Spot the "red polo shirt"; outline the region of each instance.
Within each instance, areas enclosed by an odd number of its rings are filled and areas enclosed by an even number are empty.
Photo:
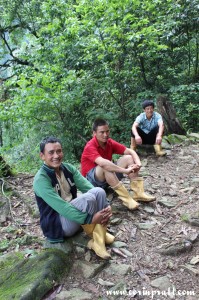
[[[81,158],[81,172],[83,176],[86,176],[89,171],[96,166],[95,160],[99,157],[101,157],[105,159],[112,160],[112,155],[114,154],[118,154],[123,155],[124,152],[126,148],[127,147],[122,144],[121,144],[110,138],[108,140],[105,149],[102,148],[99,144],[95,136],[89,141],[88,141],[83,151]]]

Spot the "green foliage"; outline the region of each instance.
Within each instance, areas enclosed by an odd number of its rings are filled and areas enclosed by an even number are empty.
[[[183,221],[187,222],[189,219],[189,215],[186,214],[182,214],[181,217],[182,221]]]
[[[10,242],[6,239],[2,239],[0,243],[0,252],[3,252],[9,248],[9,244]]]
[[[199,109],[199,101],[198,97],[199,93],[199,84],[195,83],[195,84],[184,85],[180,85],[176,87],[171,87],[171,89],[169,90],[173,104],[176,109],[177,114],[182,122],[183,125],[187,130],[192,131],[197,130],[198,123]]]
[[[135,117],[141,110],[141,102],[145,97],[155,99],[157,94],[170,94],[173,103],[186,129],[196,131],[198,122],[197,97],[194,90],[198,91],[197,81],[199,77],[198,18],[199,9],[196,0],[164,1],[135,1],[125,0],[108,2],[104,0],[86,1],[81,0],[77,1],[47,0],[40,2],[33,0],[12,0],[4,1],[0,0],[0,55],[1,85],[0,117],[2,132],[3,152],[9,156],[18,168],[33,170],[39,164],[37,161],[36,146],[42,138],[48,135],[55,135],[62,139],[67,159],[74,161],[79,160],[84,144],[91,136],[91,126],[94,119],[99,116],[106,118],[110,121],[112,136],[123,143],[129,144],[131,126]]]

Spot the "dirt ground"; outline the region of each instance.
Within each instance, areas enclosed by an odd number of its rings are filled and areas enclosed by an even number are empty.
[[[198,144],[187,145],[174,145],[168,152],[166,157],[157,158],[153,152],[147,153],[139,153],[142,164],[141,174],[144,178],[145,192],[156,196],[156,201],[149,204],[141,204],[138,210],[131,212],[125,208],[115,194],[108,194],[113,210],[113,216],[109,228],[110,232],[116,237],[116,241],[124,242],[127,246],[123,248],[107,248],[112,257],[111,263],[130,265],[132,271],[121,277],[118,273],[111,275],[103,271],[91,279],[86,279],[73,268],[70,275],[63,284],[62,289],[68,290],[74,287],[93,293],[93,299],[167,299],[183,299],[188,300],[199,299],[199,195],[199,149]],[[16,177],[5,179],[5,187],[8,183],[15,192],[9,199],[10,217],[1,224],[0,231],[1,238],[0,249],[0,255],[13,251],[20,251],[26,249],[28,255],[35,251],[41,249],[44,239],[39,224],[39,217],[32,189],[33,176],[26,174],[20,174]],[[172,293],[166,295],[163,291],[158,293],[158,286],[153,284],[155,279],[159,278],[165,281],[165,275],[169,280]],[[86,259],[94,263],[99,263],[102,259],[97,258],[94,252],[86,249],[83,253],[77,252],[74,259]],[[116,296],[107,295],[107,290],[111,290],[107,282],[122,282],[121,293],[125,289],[125,294]],[[123,183],[129,189],[129,180],[125,177]],[[101,285],[99,278],[106,282]],[[88,259],[88,251],[90,256]]]

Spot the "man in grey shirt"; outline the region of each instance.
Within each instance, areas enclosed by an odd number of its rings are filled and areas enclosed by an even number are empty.
[[[137,116],[134,123],[133,123],[131,135],[131,149],[135,150],[137,145],[144,144],[154,145],[155,153],[156,151],[157,156],[162,156],[166,154],[162,149],[161,145],[162,141],[162,138],[164,130],[164,124],[162,118],[162,116],[158,113],[154,111],[154,102],[150,100],[145,100],[142,104],[142,105],[144,112]]]

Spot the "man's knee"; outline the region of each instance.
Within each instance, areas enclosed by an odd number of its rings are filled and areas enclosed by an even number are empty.
[[[96,196],[99,195],[102,197],[106,197],[106,194],[103,188],[99,187],[95,187],[93,188],[88,192],[95,194]]]
[[[100,178],[104,178],[105,176],[106,170],[102,167],[98,165],[97,165],[95,169],[94,175],[97,180]]]
[[[127,168],[130,164],[134,163],[133,158],[131,155],[124,155],[117,161],[117,165],[121,167]]]

